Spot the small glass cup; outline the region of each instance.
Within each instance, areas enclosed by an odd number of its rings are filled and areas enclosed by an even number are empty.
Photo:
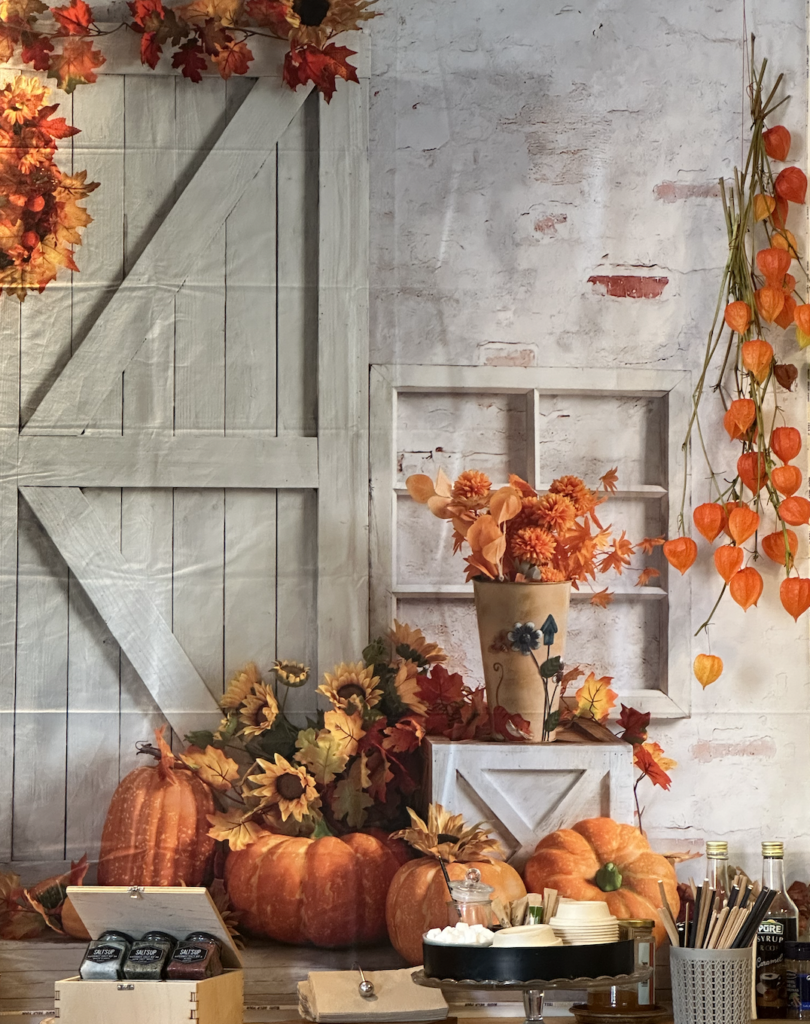
[[[475,868],[469,868],[463,881],[449,883],[452,899],[447,901],[448,923],[451,927],[461,922],[471,926],[477,924],[489,928],[493,923],[493,914],[491,902],[494,887],[481,882],[480,872]]]

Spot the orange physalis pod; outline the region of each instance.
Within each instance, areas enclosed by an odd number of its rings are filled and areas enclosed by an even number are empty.
[[[784,499],[779,506],[778,513],[783,521],[792,526],[804,525],[810,522],[810,501],[803,497],[794,495]]]
[[[798,328],[806,334],[810,334],[810,304],[801,304],[796,307],[794,314],[794,320]]]
[[[725,516],[724,533],[730,537],[728,525],[729,521],[729,517],[732,511],[737,508],[746,508],[748,507],[746,503],[742,501],[734,501],[732,502],[728,502],[723,505]]]
[[[756,405],[752,399],[734,399],[724,417],[724,426],[732,440],[741,438],[746,434],[756,418]]]
[[[789,462],[798,456],[801,450],[802,435],[796,427],[781,426],[774,429],[772,433],[770,445],[773,452],[783,463]]]
[[[778,326],[784,330],[788,329],[794,323],[794,315],[797,304],[796,301],[791,294],[785,294],[783,309],[774,321]],[[792,275],[786,275],[789,277]]]
[[[668,562],[683,575],[695,561],[697,556],[697,546],[695,541],[687,537],[680,537],[667,541],[663,546],[663,552]]]
[[[780,588],[780,598],[784,608],[795,620],[810,608],[810,580],[798,577],[789,577],[782,581]]]
[[[758,222],[767,219],[775,209],[776,203],[774,198],[766,194],[757,194],[754,198],[754,213],[755,221]]]
[[[773,468],[771,478],[774,486],[778,492],[786,497],[791,497],[801,487],[802,479],[802,475],[801,471],[798,467],[791,465],[785,465]]]
[[[760,316],[768,323],[772,323],[783,309],[785,296],[781,288],[771,285],[767,285],[755,291],[755,299]]]
[[[775,202],[775,207],[772,213],[772,221],[776,229],[780,231],[786,230],[786,222],[789,211],[788,201],[783,196],[777,196]]]
[[[758,268],[765,278],[767,283],[781,285],[792,261],[790,254],[784,249],[773,247],[764,249],[757,253],[756,260]]]
[[[732,599],[746,611],[753,605],[756,605],[762,593],[763,587],[763,580],[758,571],[752,567],[747,567],[736,573],[729,582],[729,589]]]
[[[786,167],[778,174],[774,182],[774,187],[778,197],[797,204],[801,204],[805,202],[807,187],[807,177],[798,167]]]
[[[729,545],[724,545],[717,548],[714,553],[714,562],[718,573],[726,583],[738,572],[742,565],[744,558],[744,553],[743,548]]]
[[[787,549],[784,535],[782,531],[777,531],[762,537],[760,543],[763,550],[767,557],[778,564],[784,565],[789,556],[791,566],[798,547],[798,537],[794,531],[787,529]]]
[[[745,302],[738,300],[727,305],[724,315],[724,320],[731,330],[743,335],[747,330],[751,320],[751,309]]]
[[[759,525],[760,516],[754,511],[746,506],[735,508],[731,511],[728,518],[728,532],[737,545],[741,545],[755,533]]]
[[[695,677],[704,689],[719,678],[723,670],[723,664],[722,659],[714,655],[700,654],[694,659],[693,669]]]
[[[782,162],[787,159],[791,143],[791,135],[788,129],[781,125],[778,125],[763,132],[762,137],[765,151],[769,158]]]
[[[796,287],[796,278],[788,272],[784,277],[782,284],[782,290],[786,296],[792,294]]]
[[[698,530],[709,542],[713,542],[723,530],[726,518],[723,507],[717,503],[709,502],[697,506],[693,513],[693,521]]]
[[[773,233],[771,240],[771,246],[775,248],[785,249],[790,253],[792,258],[796,258],[798,254],[798,247],[794,234],[786,229]]]
[[[764,487],[767,482],[767,473],[764,453],[751,451],[743,454],[737,459],[737,472],[744,485],[755,494]]]
[[[753,339],[743,343],[741,347],[742,361],[745,368],[754,375],[758,382],[762,383],[767,377],[773,360],[774,352],[772,347],[767,341],[760,339]]]

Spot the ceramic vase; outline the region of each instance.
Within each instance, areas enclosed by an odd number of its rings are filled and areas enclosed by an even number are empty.
[[[571,587],[570,581],[547,583],[536,581],[502,582],[480,578],[473,581],[488,707],[502,706],[511,714],[518,713],[529,722],[533,742],[552,742],[555,738],[560,698],[558,683],[554,675],[544,678],[541,669],[548,659],[564,658]]]

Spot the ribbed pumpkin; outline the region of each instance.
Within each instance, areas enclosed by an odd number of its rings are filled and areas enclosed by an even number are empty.
[[[637,828],[604,817],[580,821],[570,829],[561,829],[541,840],[525,867],[524,876],[529,891],[542,893],[545,887],[557,889],[559,896],[577,900],[599,900],[607,902],[612,914],[620,919],[654,919],[656,940],[660,946],[666,934],[658,916],[661,903],[657,880],[662,880],[670,907],[677,917],[680,905],[675,869],[667,859],[652,851],[646,839]]]
[[[99,885],[199,886],[210,873],[216,842],[207,835],[210,826],[206,816],[215,810],[210,789],[191,771],[179,766],[163,736],[163,729],[156,731],[158,764],[135,769],[124,778],[114,793],[103,829],[98,872]]]
[[[427,824],[411,810],[412,827],[395,834],[403,838],[417,850],[425,855],[404,865],[396,874],[389,889],[386,907],[386,916],[389,937],[394,948],[413,966],[422,963],[422,934],[433,927],[445,927],[448,923],[447,903],[450,898],[438,858],[444,859],[450,880],[461,881],[472,866],[481,873],[481,881],[494,887],[494,895],[506,903],[526,895],[526,889],[518,872],[504,861],[492,859],[492,854],[499,850],[499,844],[478,826],[466,827],[461,815],[452,816],[440,805],[430,805]]]
[[[314,838],[294,837],[266,833],[244,849],[229,854],[225,868],[226,885],[233,908],[240,913],[241,927],[254,934],[294,945],[312,944],[326,949],[384,942],[386,937],[385,906],[390,882],[409,855],[404,845],[390,841],[383,832]]]

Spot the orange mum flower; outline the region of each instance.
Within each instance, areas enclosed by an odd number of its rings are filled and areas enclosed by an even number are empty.
[[[488,503],[491,491],[491,481],[485,473],[477,470],[466,470],[461,473],[453,485],[451,494],[453,504],[468,509],[484,508]]]
[[[564,533],[573,523],[578,513],[572,500],[563,494],[555,493],[549,493],[538,501],[537,510],[540,520],[540,524],[555,532]]]
[[[551,493],[565,496],[573,503],[577,517],[581,516],[592,510],[595,505],[594,495],[579,477],[572,475],[565,475],[553,481],[550,488]]]
[[[511,544],[511,552],[514,559],[537,566],[541,566],[549,562],[553,556],[556,546],[556,541],[552,534],[541,527],[531,526],[519,530],[514,537]]]
[[[565,572],[560,569],[549,566],[543,566],[542,568],[541,577],[542,581],[551,583],[562,582],[567,579]]]

